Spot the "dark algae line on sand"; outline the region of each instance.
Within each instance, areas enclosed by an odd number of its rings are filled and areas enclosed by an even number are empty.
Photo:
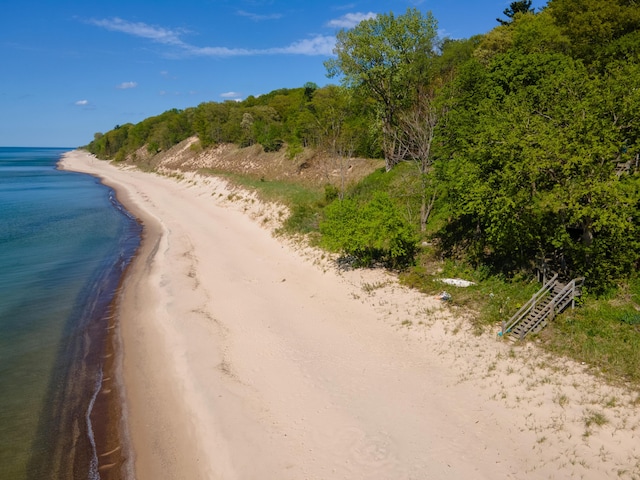
[[[64,149],[0,148],[0,479],[121,479],[126,452],[120,445],[120,394],[114,371],[114,336],[113,301],[124,272],[139,244],[141,227],[117,202],[113,191],[91,176],[56,170],[56,164]]]
[[[43,479],[121,479],[125,452],[122,448],[122,439],[119,429],[121,421],[120,390],[115,377],[113,328],[115,328],[114,309],[115,294],[132,254],[138,246],[139,227],[132,223],[121,240],[122,251],[115,265],[112,258],[105,259],[96,276],[89,281],[79,295],[74,310],[67,323],[65,335],[67,340],[58,353],[47,393],[47,407],[40,416],[37,440],[33,447],[28,466],[28,477]]]

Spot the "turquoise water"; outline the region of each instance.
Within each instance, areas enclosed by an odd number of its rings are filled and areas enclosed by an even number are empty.
[[[64,478],[97,478],[94,448],[88,414],[101,374],[101,356],[108,308],[122,273],[138,245],[141,228],[115,200],[113,191],[87,175],[57,170],[56,164],[64,150],[58,149],[0,147],[0,479]]]

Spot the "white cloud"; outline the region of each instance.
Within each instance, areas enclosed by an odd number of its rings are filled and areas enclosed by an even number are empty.
[[[137,82],[131,81],[127,82],[124,82],[115,87],[121,89],[129,89],[137,87]]]
[[[447,39],[452,38],[451,34],[449,34],[447,30],[443,28],[441,28],[437,30],[437,37],[442,40],[443,39]]]
[[[228,92],[227,92],[220,94],[220,97],[227,98],[237,98],[242,96],[240,93],[232,91]]]
[[[327,25],[330,27],[339,28],[352,28],[362,21],[365,20],[371,19],[376,17],[376,14],[372,12],[364,13],[357,12],[359,13],[350,13],[346,14],[341,17],[329,21]]]
[[[167,70],[162,70],[164,71],[160,71],[160,76],[168,80],[176,80],[178,77],[174,75],[173,75]]]
[[[331,55],[335,46],[335,37],[331,36],[323,36],[319,35],[308,39],[298,41],[286,47],[269,49],[263,51],[264,53],[279,54],[320,55]]]
[[[282,54],[307,55],[331,55],[335,44],[335,37],[318,35],[307,39],[296,41],[287,46],[258,49],[234,48],[215,46],[207,46],[201,47],[184,42],[180,37],[185,32],[180,30],[173,30],[155,26],[151,26],[141,22],[130,22],[118,18],[99,20],[92,20],[88,22],[111,31],[116,31],[138,37],[148,39],[157,43],[177,47],[182,56],[234,57]],[[134,82],[126,82],[118,88],[132,88],[136,86]],[[351,14],[344,16],[355,15],[363,16],[358,18],[367,18],[367,15],[374,16],[371,12],[370,14]],[[355,17],[350,21],[355,22]],[[175,50],[172,55],[176,54]]]
[[[347,4],[335,6],[332,7],[333,10],[350,10],[354,8],[355,8],[356,4],[352,3],[348,4]]]
[[[217,47],[191,47],[185,51],[190,55],[197,56],[226,57],[249,56],[288,54],[312,56],[317,55],[331,55],[335,44],[335,37],[331,36],[326,36],[318,35],[311,38],[298,41],[284,47],[275,47],[264,49],[248,49]]]
[[[143,38],[149,39],[162,44],[182,46],[184,44],[180,37],[184,31],[177,31],[149,25],[141,22],[131,22],[115,17],[117,18],[97,20],[95,19],[89,20],[89,23],[106,29],[112,31],[116,31]]]
[[[78,106],[85,106],[89,104],[88,100],[84,99],[83,100],[79,100],[75,102],[75,105]]]
[[[244,11],[240,10],[236,12],[239,16],[243,16],[249,18],[254,21],[276,20],[282,18],[282,14],[275,13],[273,14],[262,15]]]
[[[190,47],[185,49],[185,53],[196,56],[228,57],[256,55],[259,51],[253,50],[236,48],[218,47],[202,47],[188,46]]]

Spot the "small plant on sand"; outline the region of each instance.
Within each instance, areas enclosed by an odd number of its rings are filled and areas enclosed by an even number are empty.
[[[559,406],[564,408],[569,402],[569,398],[566,394],[558,393],[553,399]]]
[[[371,293],[376,290],[379,289],[384,288],[387,284],[387,282],[378,282],[372,283],[364,282],[361,287],[363,291],[367,293]]]
[[[584,412],[583,421],[586,429],[583,435],[585,437],[589,437],[591,434],[591,429],[594,425],[600,427],[608,423],[609,421],[603,413],[595,411],[589,409]]]
[[[181,181],[185,179],[184,175],[181,173],[174,171],[162,171],[164,172],[160,172],[166,177],[176,179],[176,180]]]

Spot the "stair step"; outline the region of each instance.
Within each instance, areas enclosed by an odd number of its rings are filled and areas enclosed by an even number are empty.
[[[518,323],[512,327],[508,335],[504,335],[511,341],[517,341],[523,336],[531,332],[538,332],[548,323],[548,319],[553,315],[560,313],[572,303],[573,297],[570,293],[559,303],[555,303],[559,296],[567,285],[556,282],[546,293],[542,290],[538,293],[543,297],[538,299],[536,304],[529,311],[527,316],[520,319]]]

